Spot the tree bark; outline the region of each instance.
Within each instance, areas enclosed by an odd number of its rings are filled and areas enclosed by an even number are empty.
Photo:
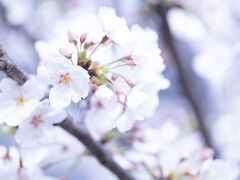
[[[16,81],[20,85],[24,84],[27,79],[25,75],[20,69],[17,65],[10,61],[8,57],[4,51],[2,49],[0,45],[0,70],[5,72],[8,77]]]

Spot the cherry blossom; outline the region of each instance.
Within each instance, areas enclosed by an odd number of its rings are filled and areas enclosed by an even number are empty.
[[[55,107],[60,108],[64,108],[68,106],[71,102],[72,101],[75,103],[79,102],[82,98],[84,98],[88,95],[89,83],[89,76],[86,70],[81,67],[70,64],[70,62],[67,62],[67,59],[62,59],[64,60],[59,60],[59,62],[48,62],[46,67],[39,68],[39,76],[38,76],[40,80],[41,81],[47,84],[51,84],[53,86],[50,91],[49,96],[49,100],[52,106]],[[63,61],[65,60],[66,62]]]
[[[16,38],[27,37],[39,56],[39,61],[26,57],[23,51],[25,46],[20,47],[15,38],[11,41],[11,36],[0,35],[9,41],[7,53],[19,46],[20,61],[25,58],[32,63],[16,66],[0,46],[1,79],[0,86],[0,141],[0,180],[70,180],[72,175],[80,172],[81,178],[96,179],[100,177],[109,180],[116,179],[115,175],[120,176],[115,168],[140,180],[166,179],[171,180],[235,180],[239,178],[239,151],[238,111],[240,106],[239,87],[236,74],[240,71],[238,60],[240,56],[238,14],[235,0],[216,2],[203,0],[197,3],[190,0],[176,0],[133,2],[123,1],[111,4],[118,7],[117,11],[110,7],[100,7],[97,13],[95,8],[101,3],[93,0],[94,14],[81,0],[61,2],[39,2],[35,5],[31,0],[23,3],[0,0],[0,10],[7,10],[0,14],[0,24],[13,31],[20,31]],[[215,112],[210,109],[205,113],[202,101],[190,87],[199,75],[213,93],[219,110]],[[137,17],[130,17],[125,13],[133,5],[142,8],[140,21],[142,25],[153,24],[152,28],[144,27],[129,21]],[[169,65],[166,75],[171,79],[174,86],[166,93],[158,93],[171,85],[164,75],[165,63]],[[177,66],[180,81],[184,86],[175,85],[176,78],[175,70]],[[41,18],[33,22],[28,19],[41,13]],[[201,127],[201,123],[209,125],[210,132]],[[85,176],[89,166],[94,173]],[[142,24],[141,20],[151,16],[155,16]],[[18,82],[18,70],[24,82]],[[18,56],[9,53],[9,55],[18,61]],[[160,26],[163,30],[159,32],[155,25]],[[178,91],[173,93],[174,101],[170,98],[172,91]],[[101,165],[105,166],[112,171],[106,171]],[[187,76],[191,69],[193,77]],[[128,5],[124,10],[121,8],[123,4]],[[117,12],[128,18],[119,17]],[[51,22],[59,16],[58,20],[54,23]],[[45,13],[45,9],[54,11]],[[160,50],[159,42],[163,45]],[[187,67],[186,72],[182,65]],[[158,35],[163,35],[159,40]],[[32,9],[33,3],[36,9]],[[31,69],[35,64],[35,70]],[[19,7],[14,8],[18,3]],[[114,165],[109,167],[109,163]]]
[[[27,167],[27,164],[21,159],[20,154],[16,147],[11,146],[8,150],[6,147],[0,146],[0,153],[1,159],[0,164],[2,168],[1,167],[0,173],[0,177],[1,179],[18,180],[23,180],[21,179],[28,180],[34,179],[39,180],[56,180],[56,178],[50,177],[44,174],[42,170],[37,166],[35,166]]]
[[[65,119],[66,115],[65,111],[61,109],[62,110],[57,110],[51,107],[48,100],[44,100],[38,105],[28,118],[19,125],[17,132],[15,137],[17,142],[22,146],[31,146],[37,143],[37,142],[41,142],[41,139],[44,139],[47,134],[45,133],[52,130],[53,126],[54,123],[58,123]]]
[[[112,118],[102,120],[102,130],[98,129],[101,133],[115,127],[122,131],[130,130],[136,120],[142,120],[153,115],[154,111],[158,104],[157,95],[158,91],[169,87],[169,81],[164,78],[161,74],[165,67],[162,59],[160,55],[161,51],[158,47],[157,40],[157,35],[152,29],[144,29],[137,25],[135,25],[129,28],[124,18],[118,17],[113,9],[107,7],[99,8],[98,15],[87,14],[82,16],[87,18],[67,18],[68,21],[59,22],[56,26],[56,35],[46,43],[40,42],[36,45],[43,60],[42,67],[39,68],[38,75],[41,81],[45,81],[54,86],[51,88],[49,96],[50,103],[55,107],[65,108],[70,104],[71,100],[76,103],[87,96],[87,86],[91,84],[95,96],[99,102],[92,101],[94,105],[89,110],[90,116],[87,115],[87,120],[84,120],[90,129],[95,129],[90,127],[94,118],[97,123],[95,127],[99,124],[92,112],[97,110],[99,114],[111,114],[107,107],[113,108],[114,115],[108,115]],[[71,74],[74,68],[82,69],[85,73],[79,74],[79,86],[74,87],[78,81]],[[59,53],[56,50],[56,44],[60,45]],[[50,79],[43,80],[47,73]],[[68,30],[65,28],[67,23]],[[55,48],[54,53],[51,52]]]
[[[9,125],[12,126],[16,126],[20,124],[31,112],[36,106],[39,102],[39,101],[43,96],[45,92],[44,88],[37,82],[35,78],[31,79],[28,81],[22,86],[17,85],[15,81],[8,78],[4,78],[0,83],[0,87],[1,91],[0,96],[1,102],[1,106],[0,110],[1,112],[0,119],[1,117],[1,122],[5,122]]]

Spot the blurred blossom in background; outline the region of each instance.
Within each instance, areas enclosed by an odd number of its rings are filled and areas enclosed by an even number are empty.
[[[73,25],[76,19],[80,19],[89,13],[97,14],[100,7],[105,6],[114,8],[117,15],[126,19],[128,25],[138,24],[144,28],[152,28],[158,35],[158,42],[165,67],[163,74],[166,80],[159,74],[161,84],[158,90],[168,88],[159,92],[157,96],[151,96],[151,106],[159,97],[159,103],[153,116],[136,122],[131,130],[121,134],[117,129],[106,132],[100,132],[105,125],[98,124],[88,127],[91,120],[90,116],[96,112],[88,112],[86,125],[93,136],[99,141],[103,141],[105,147],[119,164],[133,174],[136,179],[145,180],[155,180],[164,177],[168,180],[188,179],[211,180],[238,180],[240,167],[240,79],[240,0],[201,0],[197,1],[191,0],[57,0],[0,0],[0,44],[7,54],[13,60],[26,72],[32,75],[37,75],[38,65],[42,65],[52,52],[64,45],[63,40],[69,27],[78,28]],[[45,170],[46,175],[56,178],[61,178],[67,171],[69,180],[113,180],[117,179],[112,173],[102,166],[91,156],[81,157],[76,161],[73,157],[86,153],[83,145],[60,128],[47,135],[56,138],[54,144],[44,147],[24,148],[22,152],[29,167],[49,165]],[[71,105],[66,110],[73,118],[81,115],[78,105]],[[142,40],[155,39],[155,34],[148,29],[146,36],[138,39]],[[1,149],[9,143],[6,137],[1,139],[0,155],[4,155]],[[45,178],[41,173],[31,169],[31,173],[36,173],[40,180]],[[69,147],[71,153],[62,153],[62,147]],[[108,118],[105,112],[98,113],[99,117]],[[1,167],[6,165],[0,161],[0,180],[1,178]],[[15,147],[14,137],[9,142]],[[16,149],[12,148],[11,152],[17,156]],[[4,78],[5,74],[1,72],[0,77]],[[2,134],[6,131],[3,125]],[[107,95],[101,98],[109,99]],[[85,18],[81,21],[89,21]],[[108,94],[107,90],[102,92]],[[109,111],[113,111],[111,106]],[[65,146],[56,146],[60,144]]]

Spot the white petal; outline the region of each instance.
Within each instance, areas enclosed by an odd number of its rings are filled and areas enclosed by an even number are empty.
[[[29,122],[24,122],[24,124],[20,125],[15,135],[16,142],[22,146],[23,147],[31,147],[31,146],[36,144],[35,132],[36,130],[31,127],[32,126],[25,124]]]
[[[29,80],[22,86],[23,96],[27,99],[33,98],[38,100],[42,99],[45,94],[46,90],[46,88],[40,83],[39,82],[36,78],[32,78]]]
[[[71,100],[75,103],[77,103],[81,100],[82,96],[81,94],[76,91],[76,87],[73,91],[73,89],[71,89]]]
[[[5,93],[9,93],[10,94],[12,92],[17,91],[15,90],[19,89],[19,87],[16,82],[16,81],[13,80],[9,78],[7,78],[3,79],[0,83],[0,87],[1,91]]]
[[[101,87],[100,85],[95,93],[96,98],[101,101],[101,102],[106,103],[110,101],[114,95],[113,91],[105,86],[102,85]]]
[[[57,85],[55,86],[50,90],[49,97],[50,103],[53,107],[58,108],[64,108],[68,106],[71,102],[71,95],[69,91],[69,87],[61,86]]]
[[[78,95],[84,98],[88,95],[89,87],[89,80],[90,82],[89,77],[90,77],[87,72],[87,71],[82,68],[77,70],[71,73],[71,78],[72,76],[73,81],[71,85],[72,88],[75,93],[80,94]]]
[[[130,113],[126,112],[118,119],[117,126],[117,127],[120,132],[125,132],[131,129],[134,124],[135,120],[134,121],[134,117],[132,117]]]
[[[49,82],[49,76],[48,71],[46,66],[39,66],[38,69],[37,76],[35,77],[39,80],[38,81],[44,84],[48,84]]]
[[[58,110],[54,110],[46,115],[43,116],[44,121],[46,121],[46,123],[54,124],[55,123],[59,123],[65,119],[67,115],[65,111],[66,110],[60,109]]]
[[[7,116],[5,117],[5,121],[8,126],[18,126],[23,120],[23,118],[18,115],[10,115],[12,116]]]
[[[16,104],[13,99],[9,97],[4,94],[1,94],[0,97],[0,116],[2,116],[10,113],[13,112],[16,107]]]

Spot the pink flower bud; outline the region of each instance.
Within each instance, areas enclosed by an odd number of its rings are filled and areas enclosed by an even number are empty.
[[[74,45],[77,45],[76,34],[75,36],[72,32],[68,31],[68,40],[70,43],[74,43]]]
[[[88,34],[86,33],[84,34],[82,34],[80,38],[80,42],[82,43],[85,42],[86,39]]]
[[[100,43],[103,44],[107,42],[111,43],[112,42],[113,42],[106,34],[102,39]]]
[[[84,49],[89,49],[87,48],[91,47],[95,45],[94,42],[90,41],[92,42],[86,42],[84,45]]]
[[[132,88],[136,85],[135,84],[128,80],[126,81],[128,85]]]
[[[68,41],[71,43],[73,43],[74,39],[73,35],[69,30],[68,33]]]
[[[129,55],[124,57],[126,58],[124,59],[129,60],[133,60],[133,58]]]
[[[127,63],[129,66],[136,66],[136,65],[132,60]]]
[[[112,75],[111,79],[114,81],[119,77],[115,75]]]
[[[73,58],[72,57],[72,53],[67,49],[59,48],[59,53],[69,59]]]
[[[98,87],[96,84],[92,84],[92,89],[95,91],[97,91]]]

